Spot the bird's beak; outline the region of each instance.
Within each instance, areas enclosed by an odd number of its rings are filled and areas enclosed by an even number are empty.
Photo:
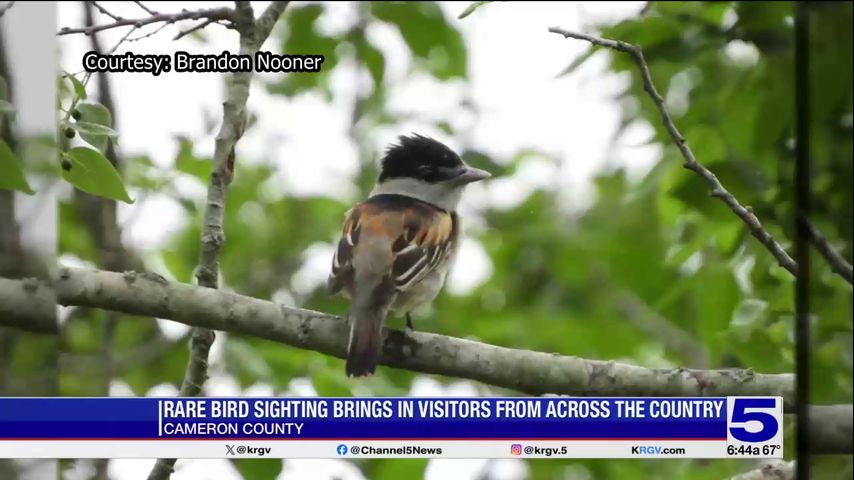
[[[493,176],[488,172],[484,170],[471,167],[467,167],[460,176],[456,179],[458,183],[463,184],[467,184],[479,181],[484,180]]]

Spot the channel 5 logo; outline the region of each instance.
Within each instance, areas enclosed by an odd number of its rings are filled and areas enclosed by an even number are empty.
[[[727,434],[729,442],[760,443],[773,441],[782,442],[782,431],[781,424],[783,416],[783,403],[781,397],[727,397]]]

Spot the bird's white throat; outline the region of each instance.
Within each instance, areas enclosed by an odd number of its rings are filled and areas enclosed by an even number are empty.
[[[412,178],[393,178],[377,184],[371,194],[371,196],[382,194],[395,194],[412,197],[432,204],[449,211],[455,211],[459,203],[465,185],[457,184],[448,181],[444,182],[431,183]]]

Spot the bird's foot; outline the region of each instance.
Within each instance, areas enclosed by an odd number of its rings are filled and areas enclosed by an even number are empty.
[[[410,313],[406,313],[406,335],[409,336],[415,332],[413,324]]]

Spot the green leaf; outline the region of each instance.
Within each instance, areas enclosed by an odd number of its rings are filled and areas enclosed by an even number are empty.
[[[15,153],[6,143],[3,139],[0,139],[0,189],[17,190],[31,195],[35,193],[31,188],[28,183],[21,166],[20,161]]]
[[[69,74],[67,76],[70,80],[73,86],[74,90],[76,94],[79,99],[83,100],[87,99],[87,94],[85,86],[73,75]]]
[[[112,120],[110,111],[103,105],[99,103],[85,102],[87,103],[79,103],[76,107],[81,114],[80,121],[89,122],[108,127],[112,127]]]
[[[726,156],[726,146],[723,141],[721,133],[714,128],[706,125],[697,125],[686,132],[685,137],[692,150],[700,161],[707,166],[717,163],[724,160]]]
[[[74,124],[74,128],[85,141],[102,152],[105,152],[108,144],[109,139],[117,136],[117,134],[112,128],[94,123],[82,121],[79,121]]]
[[[98,137],[114,137],[118,135],[112,128],[94,123],[82,121],[79,121],[74,124],[77,131],[81,133],[81,135],[86,134]]]
[[[192,281],[194,265],[190,265],[185,257],[178,251],[170,249],[164,249],[160,251],[161,257],[169,272],[174,276],[177,281],[188,283]]]
[[[492,2],[488,1],[477,1],[472,3],[456,18],[462,19],[472,14],[475,10],[484,5]]]
[[[14,105],[13,105],[9,102],[3,99],[0,99],[0,111],[5,112],[14,112],[15,110]]]
[[[456,77],[465,78],[467,74],[467,59],[466,48],[460,32],[447,23],[439,6],[434,2],[374,2],[370,4],[372,14],[377,18],[396,27],[415,58],[435,77],[441,80],[448,80]]]
[[[96,150],[84,147],[77,147],[72,149],[66,154],[73,167],[69,170],[63,170],[63,178],[82,191],[92,194],[129,203],[133,203],[126,190],[121,178],[115,168],[103,154]]]
[[[683,33],[684,27],[679,21],[671,17],[660,16],[641,19],[630,19],[608,28],[603,31],[603,36],[635,44],[643,48],[645,55],[650,48],[672,42],[678,42]]]
[[[711,3],[705,2],[699,17],[703,20],[710,23],[715,26],[722,26],[726,13],[733,7],[726,2],[721,2]]]
[[[207,182],[212,170],[212,160],[196,157],[193,152],[193,145],[191,141],[185,138],[179,138],[179,151],[175,161],[175,168],[179,171],[194,176],[203,182]]]
[[[323,55],[324,59],[321,71],[314,73],[303,73],[295,72],[284,75],[281,81],[272,84],[267,88],[273,93],[294,96],[300,93],[318,88],[324,89],[329,95],[328,84],[330,73],[339,61],[338,46],[342,43],[340,38],[323,35],[316,30],[315,25],[324,10],[322,5],[307,5],[289,9],[287,17],[287,29],[282,46],[282,50],[291,54],[304,54]]]
[[[127,157],[123,160],[123,175],[125,184],[131,187],[152,192],[160,191],[164,186],[169,185],[173,177],[171,169],[167,170],[162,170],[156,167],[147,155]]]
[[[385,58],[382,51],[363,38],[355,40],[356,54],[358,59],[365,64],[374,82],[375,87],[373,92],[376,94],[382,92],[385,69]]]
[[[76,107],[80,114],[80,119],[76,123],[78,132],[84,140],[104,153],[110,137],[114,137],[118,134],[112,129],[112,120],[110,111],[104,106],[98,103],[80,103]]]
[[[732,327],[753,329],[758,327],[760,322],[764,317],[768,305],[765,301],[757,299],[746,299],[740,303],[733,313],[731,324]]]

